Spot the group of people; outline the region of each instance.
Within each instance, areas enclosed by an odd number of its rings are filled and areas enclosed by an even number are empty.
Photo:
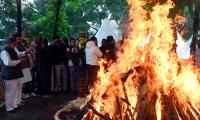
[[[97,73],[99,69],[99,62],[100,58],[105,58],[109,63],[114,62],[117,58],[117,49],[115,45],[115,41],[113,37],[109,36],[105,39],[102,40],[102,45],[99,49],[96,37],[91,37],[87,42],[84,47],[79,48],[78,40],[71,38],[69,39],[65,38],[61,39],[57,36],[51,42],[47,39],[43,39],[39,36],[36,36],[34,42],[28,42],[19,35],[15,34],[10,37],[7,41],[7,43],[2,50],[0,54],[2,71],[3,79],[5,82],[6,91],[5,95],[6,111],[10,112],[14,112],[24,104],[22,99],[27,97],[39,95],[49,95],[53,92],[61,92],[68,93],[70,92],[78,94],[80,87],[80,72],[84,73],[84,83],[88,91],[92,87],[94,83],[97,78]],[[107,67],[109,65],[104,65]]]

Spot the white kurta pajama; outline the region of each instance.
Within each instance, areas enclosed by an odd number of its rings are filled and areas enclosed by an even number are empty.
[[[22,78],[17,78],[19,79],[5,80],[6,93],[5,94],[6,106],[6,110],[9,111],[14,110],[15,106],[16,108],[19,101],[20,102],[18,98],[18,97],[20,93],[21,92],[17,89],[19,89],[19,85],[21,84],[21,79],[24,79]],[[6,66],[13,67],[19,64],[20,62],[20,60],[11,60],[11,59],[7,51],[3,50],[0,54],[0,58],[1,58],[4,65]]]

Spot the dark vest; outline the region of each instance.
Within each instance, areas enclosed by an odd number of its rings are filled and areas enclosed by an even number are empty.
[[[6,80],[11,80],[21,78],[23,77],[22,69],[20,63],[15,66],[12,66],[14,67],[4,65],[3,61],[1,60],[2,67],[3,79]],[[7,46],[9,45],[5,46],[4,50],[8,52],[9,55],[11,60],[19,60],[18,56],[15,50],[9,46]]]

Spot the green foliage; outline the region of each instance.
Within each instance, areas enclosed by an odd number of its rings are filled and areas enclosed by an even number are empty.
[[[15,19],[16,19],[15,15],[16,17],[15,10],[16,12],[15,8],[16,4],[10,4],[15,2],[13,1],[15,0],[9,0],[11,1],[4,2],[0,2],[0,16],[1,14],[0,24],[1,28],[0,26],[0,35],[1,37],[9,35],[9,34],[11,31],[15,31],[16,29],[16,24]]]
[[[49,4],[49,1],[51,0],[34,0],[35,9],[38,11],[38,15],[44,16]]]
[[[27,30],[32,33],[34,29],[35,25],[35,21],[38,15],[38,12],[35,8],[34,10],[34,5],[32,3],[28,3],[26,6],[22,7],[22,28],[26,30]]]
[[[129,7],[126,0],[60,0],[62,2],[57,24],[57,32],[60,37],[79,37],[79,33],[82,29],[88,31],[91,27],[97,32],[101,25],[103,20],[108,18],[116,20],[120,25],[120,22],[124,20],[128,20],[128,9]],[[53,32],[55,23],[56,15],[55,16],[57,4],[56,5],[57,0],[34,0],[33,5],[32,3],[22,4],[22,28],[27,29],[32,37],[36,35],[40,34],[44,37],[51,39],[53,38]],[[0,13],[1,17],[0,22],[0,36],[8,36],[10,32],[15,31],[16,29],[16,21],[15,23],[16,15],[16,5],[15,0],[5,0],[8,2],[0,2]],[[178,12],[182,14],[188,18],[191,23],[192,17],[193,19],[194,6],[197,0],[174,0],[176,5],[174,15]],[[144,8],[148,10],[151,10],[153,3],[157,0],[151,0]]]
[[[116,21],[121,21],[125,19],[128,19],[128,12],[129,8],[128,5],[127,0],[105,0],[105,6],[111,14],[111,19],[118,20]]]
[[[118,21],[120,23],[122,20],[127,19],[128,19],[128,5],[126,0],[85,0],[84,3],[85,4],[81,4],[78,9],[71,9],[71,7],[66,7],[66,11],[69,19],[68,20],[70,27],[69,31],[69,35],[76,36],[78,36],[80,30],[85,30],[87,31],[91,26],[96,32],[92,33],[95,34],[101,26],[103,20],[107,18],[113,19]],[[89,22],[90,24],[90,25],[88,24]],[[73,34],[74,33],[76,34]]]
[[[107,10],[104,5],[102,1],[103,0],[87,0],[83,2],[85,3],[81,5],[80,5],[78,9],[71,9],[71,7],[66,7],[66,12],[69,17],[69,25],[70,23],[69,35],[73,37],[78,37],[78,35],[81,30],[85,30],[88,31],[91,26],[90,26],[92,23],[92,26],[94,30],[98,31],[102,23],[102,20],[108,17],[108,13]],[[90,25],[89,24],[90,23],[91,23]]]
[[[64,0],[65,5],[70,8],[71,8],[71,10],[77,11],[75,10],[79,9],[79,8],[82,4],[86,4],[84,3],[88,1],[86,0],[87,1],[83,0],[85,1],[81,0]]]
[[[58,35],[62,37],[79,37],[79,33],[82,29],[88,31],[91,26],[97,31],[100,27],[102,23],[102,20],[108,18],[108,16],[111,16],[111,19],[115,19],[119,21],[122,20],[123,14],[124,16],[124,11],[128,11],[127,7],[125,0],[83,0],[60,0],[62,1],[57,27],[58,25]],[[44,37],[52,38],[55,21],[56,0],[34,0],[34,4],[30,3],[23,5],[22,10],[22,28],[28,30],[32,36],[36,36],[34,35],[40,34]],[[0,35],[6,36],[12,31],[16,30],[15,24],[16,8],[15,0],[10,0],[9,3],[0,3],[0,12],[2,17],[7,19],[1,19],[0,22],[1,26],[0,31]]]
[[[40,9],[38,14],[40,15],[35,20],[35,26],[32,34],[39,34],[52,40],[53,38],[53,30],[55,23],[56,15],[55,17],[56,9],[56,0],[52,0],[51,2],[46,3],[47,8],[43,7],[45,8]],[[62,2],[61,7],[57,26],[58,30],[57,32],[60,37],[65,37],[67,33],[68,29],[68,23],[67,19],[68,19],[66,14],[64,10],[64,5]],[[39,4],[37,5],[40,5],[36,7],[38,7],[41,5]],[[61,1],[63,2],[65,1]]]

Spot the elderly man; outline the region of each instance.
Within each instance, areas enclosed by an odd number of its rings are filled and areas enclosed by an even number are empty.
[[[17,105],[17,104],[16,100],[19,93],[18,92],[19,82],[22,82],[19,80],[23,78],[22,68],[21,70],[20,60],[19,60],[17,52],[15,50],[16,45],[17,47],[18,39],[15,38],[17,37],[12,37],[8,39],[7,43],[8,43],[4,48],[2,52],[0,54],[1,61],[2,67],[3,79],[5,80],[6,92],[5,96],[6,106],[6,111],[11,112],[15,112],[15,108],[19,107]]]

